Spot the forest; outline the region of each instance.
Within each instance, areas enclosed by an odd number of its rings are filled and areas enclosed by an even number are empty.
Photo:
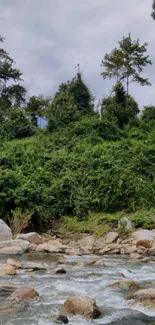
[[[72,80],[62,83],[53,97],[47,97],[42,94],[28,97],[20,70],[15,67],[14,61],[5,50],[4,38],[0,37],[1,46],[0,51],[0,217],[13,225],[19,219],[23,228],[29,225],[39,228],[49,225],[53,221],[61,220],[65,216],[76,218],[81,221],[86,220],[90,214],[114,214],[122,211],[126,213],[135,213],[139,211],[148,211],[154,215],[155,211],[155,106],[146,106],[141,110],[135,99],[130,95],[130,86],[132,82],[139,84],[139,87],[151,86],[150,81],[144,76],[145,68],[153,64],[147,52],[147,43],[141,44],[139,39],[133,41],[132,34],[127,34],[110,53],[106,53],[101,63],[101,83],[106,78],[114,80],[115,84],[108,97],[99,98],[97,106],[95,97],[85,82],[83,74],[78,63],[76,75]],[[153,5],[152,17],[154,18],[155,3]]]

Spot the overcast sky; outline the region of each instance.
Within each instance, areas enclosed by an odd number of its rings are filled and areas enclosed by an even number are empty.
[[[132,38],[135,39],[139,38],[141,43],[148,42],[148,52],[153,62],[153,66],[145,69],[144,75],[150,78],[153,87],[142,87],[135,84],[131,87],[131,91],[138,101],[140,105],[155,104],[155,22],[150,18],[152,0],[0,0],[0,34],[6,39],[4,46],[15,60],[18,68],[22,71],[26,86],[30,94],[38,94],[53,95],[60,83],[70,79],[76,74],[75,66],[79,63],[83,72],[83,76],[94,95],[98,98],[109,94],[111,86],[108,80],[104,82],[100,74],[102,71],[100,64],[106,52],[110,52],[124,36],[131,32]]]

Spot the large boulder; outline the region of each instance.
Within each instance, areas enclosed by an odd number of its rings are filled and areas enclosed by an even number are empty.
[[[107,234],[105,238],[106,244],[110,244],[116,242],[118,238],[119,237],[117,232],[111,232],[107,233]]]
[[[134,300],[134,303],[137,303],[141,305],[150,309],[151,309],[155,310],[155,289],[140,289],[142,290],[138,290],[133,296]]]
[[[132,233],[132,237],[135,241],[139,242],[137,241],[151,241],[155,240],[155,230],[151,230],[141,229],[143,230],[138,230]]]
[[[118,224],[118,228],[121,233],[122,231],[122,234],[128,234],[128,233],[133,231],[134,229],[132,222],[126,217],[122,217],[119,221]]]
[[[12,234],[11,230],[4,221],[0,219],[0,241],[8,240],[12,240]]]
[[[87,318],[88,319],[93,319],[98,318],[101,314],[101,312],[99,308],[96,304],[96,301],[93,299],[89,297],[83,296],[73,296],[75,297],[70,297],[65,301],[64,305],[64,309],[68,314],[73,315],[81,315]]]
[[[16,238],[19,239],[25,240],[31,243],[32,244],[38,245],[43,243],[43,241],[42,237],[35,232],[30,232],[32,233],[22,234],[18,234]]]
[[[127,279],[123,279],[125,280],[121,280],[113,283],[114,284],[109,285],[109,288],[113,289],[116,290],[114,289],[123,290],[138,290],[140,288],[138,284],[133,280]]]
[[[21,301],[33,300],[37,300],[39,297],[39,296],[38,292],[34,289],[26,286],[23,286],[19,288],[12,293],[10,297],[14,299],[17,299]]]
[[[23,250],[19,247],[15,246],[17,247],[5,247],[0,249],[0,255],[19,255],[23,253]]]
[[[0,241],[0,254],[8,254],[12,255],[21,254],[25,252],[29,249],[30,243],[28,241],[22,240],[9,240],[7,241]]]

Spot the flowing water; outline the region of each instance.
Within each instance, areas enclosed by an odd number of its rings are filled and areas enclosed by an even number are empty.
[[[103,324],[120,325],[144,325],[146,324],[155,325],[155,313],[137,306],[131,307],[131,301],[129,296],[133,293],[129,291],[123,292],[110,290],[107,286],[114,282],[123,279],[122,274],[129,279],[133,279],[144,288],[155,288],[155,263],[145,263],[123,259],[119,257],[109,256],[103,257],[106,267],[74,267],[71,262],[87,262],[93,259],[99,259],[99,257],[93,256],[72,257],[66,256],[70,263],[67,266],[67,274],[61,275],[57,275],[47,274],[43,272],[37,272],[34,274],[26,274],[22,269],[16,277],[1,277],[1,281],[6,280],[11,281],[15,284],[20,285],[27,285],[36,289],[40,295],[40,300],[30,304],[22,311],[16,314],[9,314],[5,317],[0,317],[0,325],[46,325],[55,324],[49,320],[53,315],[57,315],[61,309],[66,298],[71,295],[86,295],[96,299],[97,305],[102,309],[103,313],[102,317],[96,320],[87,322],[84,318],[78,316],[74,317],[69,317],[69,324],[74,325],[85,325],[89,323],[99,325]],[[21,257],[22,263],[29,261],[42,262],[48,263],[53,270],[57,265],[50,254],[26,254]],[[0,263],[3,263],[4,257],[1,257]]]

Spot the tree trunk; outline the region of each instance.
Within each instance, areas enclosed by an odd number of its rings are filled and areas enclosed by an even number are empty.
[[[126,108],[128,108],[128,103],[129,89],[129,76],[127,76],[127,90],[126,103]]]
[[[127,97],[129,94],[129,76],[127,76]]]

